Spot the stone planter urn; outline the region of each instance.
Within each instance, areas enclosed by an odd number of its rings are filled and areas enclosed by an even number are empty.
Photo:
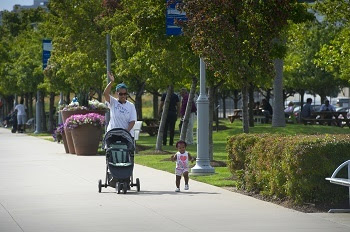
[[[103,116],[104,115],[106,111],[104,110],[89,110],[81,109],[77,109],[75,110],[66,111],[62,110],[61,113],[62,117],[62,121],[65,123],[68,118],[73,115],[81,114],[84,115],[90,113],[96,113]],[[69,130],[66,128],[64,128],[65,136],[66,134],[66,138],[64,141],[63,139],[65,147],[68,147],[68,151],[70,151],[66,153],[75,154],[76,154],[75,148],[72,136],[71,130]]]
[[[68,147],[71,154],[84,155],[96,155],[97,153],[98,147],[102,137],[102,129],[104,125],[105,121],[105,117],[98,113],[91,113],[87,112],[84,114],[74,114],[67,118],[65,122],[65,128]]]
[[[72,139],[74,144],[75,152],[78,155],[96,155],[98,150],[99,144],[101,140],[102,136],[102,129],[100,126],[96,126],[89,124],[85,124],[87,125],[82,125],[78,127],[71,130]]]

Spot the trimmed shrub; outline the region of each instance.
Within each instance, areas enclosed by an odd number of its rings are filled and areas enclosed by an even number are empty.
[[[227,142],[228,162],[228,166],[232,174],[238,176],[238,188],[282,199],[289,199],[297,203],[311,203],[320,204],[327,203],[329,204],[343,202],[348,196],[348,189],[344,187],[331,184],[324,178],[330,177],[334,170],[343,162],[350,159],[350,135],[332,135],[290,136],[263,134],[241,134],[241,135],[229,137]],[[339,174],[347,178],[347,172],[343,171],[345,172]]]

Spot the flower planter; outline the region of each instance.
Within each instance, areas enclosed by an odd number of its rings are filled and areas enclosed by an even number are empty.
[[[66,135],[64,132],[62,135],[62,138],[65,150],[66,153],[69,153],[68,143],[67,140]]]
[[[74,144],[75,152],[78,155],[96,155],[97,153],[102,134],[102,129],[101,127],[88,124],[84,125],[82,125],[78,127],[71,130],[72,138]]]
[[[79,110],[65,111],[61,111],[62,119],[63,123],[65,123],[67,119],[68,118],[73,115],[79,114],[83,114],[84,115],[90,113],[96,113],[101,115],[104,116],[106,111],[104,110],[87,110],[77,109]],[[64,145],[68,147],[68,149],[69,153],[74,154],[76,154],[75,147],[70,129],[64,128],[64,130],[66,137],[66,141],[64,141]]]

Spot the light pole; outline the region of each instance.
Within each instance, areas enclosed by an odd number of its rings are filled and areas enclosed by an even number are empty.
[[[106,35],[107,49],[106,58],[107,74],[107,85],[110,81],[108,74],[111,70],[111,56],[110,39],[110,34],[108,34]],[[107,110],[105,114],[105,126],[106,132],[109,123],[110,117],[109,111]]]
[[[60,109],[60,106],[62,106],[64,101],[63,98],[63,93],[61,90],[60,95],[60,99],[58,103]],[[58,124],[60,124],[64,123],[62,120],[61,110],[58,110]]]
[[[197,100],[198,111],[197,118],[197,155],[196,164],[191,170],[191,175],[207,175],[215,173],[214,168],[210,166],[209,151],[209,102],[208,98],[206,94],[205,65],[204,60],[200,57],[200,94]]]

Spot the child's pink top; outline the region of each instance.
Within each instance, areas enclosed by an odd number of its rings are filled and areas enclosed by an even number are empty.
[[[184,169],[189,167],[188,156],[188,152],[186,151],[182,154],[179,152],[176,153],[177,160],[176,163],[176,168],[179,169]]]

